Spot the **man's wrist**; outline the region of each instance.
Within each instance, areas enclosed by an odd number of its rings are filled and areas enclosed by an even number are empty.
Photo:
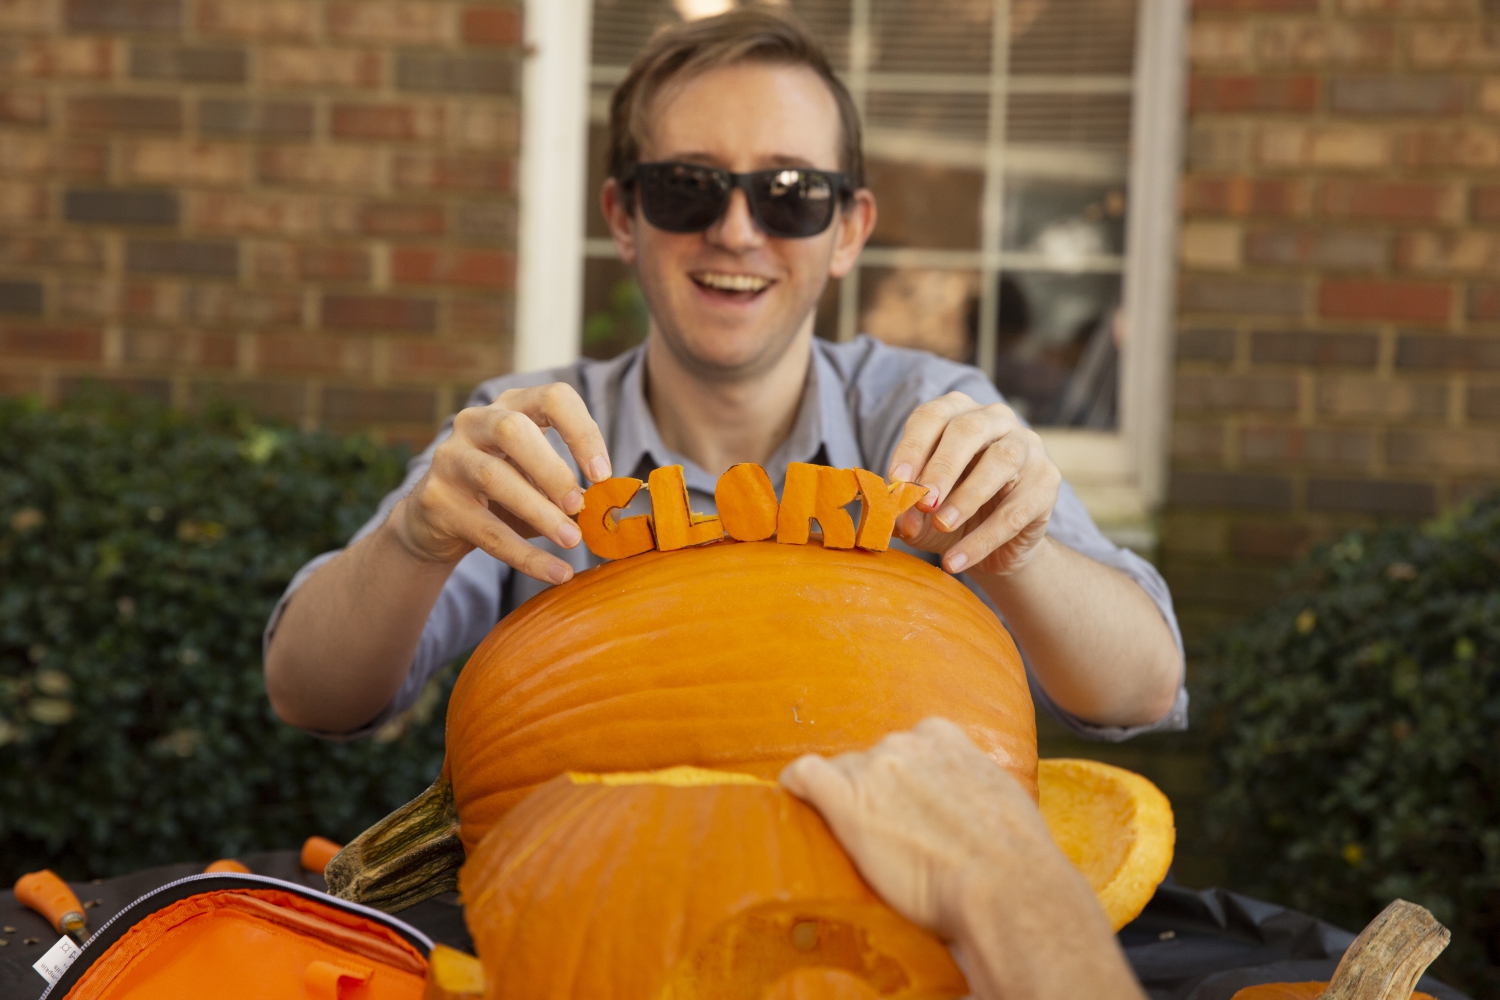
[[[454,559],[437,558],[416,544],[410,535],[411,497],[407,496],[401,499],[392,509],[390,514],[375,533],[376,539],[383,542],[411,562],[415,568],[437,570],[445,574],[450,573],[467,552],[461,553]]]
[[[1049,535],[1044,535],[1026,553],[1001,572],[986,572],[976,567],[969,570],[969,576],[991,593],[998,589],[1024,587],[1032,579],[1049,573],[1058,556],[1056,544]]]

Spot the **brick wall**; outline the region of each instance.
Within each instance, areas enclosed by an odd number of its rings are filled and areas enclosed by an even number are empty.
[[[515,244],[514,176],[518,121],[520,11],[516,3],[406,0],[0,0],[0,391],[63,398],[86,380],[103,379],[189,407],[217,394],[307,426],[380,427],[389,435],[423,440],[478,379],[509,369]]]
[[[1427,515],[1500,482],[1500,0],[1197,0],[1192,17],[1188,163],[1182,189],[1181,292],[1170,506],[1163,527],[1163,558],[1198,635],[1271,597],[1274,568],[1347,527]]]

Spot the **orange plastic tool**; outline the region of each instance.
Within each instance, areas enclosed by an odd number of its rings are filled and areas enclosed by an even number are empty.
[[[301,865],[305,870],[321,874],[329,862],[338,852],[342,850],[342,846],[320,836],[312,836],[305,841],[301,853]]]
[[[241,862],[235,859],[220,859],[211,863],[204,869],[204,873],[251,873],[250,869]]]
[[[86,938],[86,920],[83,907],[78,898],[68,886],[52,871],[46,869],[24,875],[15,883],[14,892],[17,900],[45,917],[60,934],[70,934],[81,944]]]

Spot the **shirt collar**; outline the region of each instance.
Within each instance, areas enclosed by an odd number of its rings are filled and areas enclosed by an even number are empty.
[[[836,369],[815,343],[798,413],[790,433],[765,464],[767,475],[780,488],[790,462],[811,462],[849,468],[860,464],[860,452],[844,399],[843,384]],[[645,479],[651,469],[676,464],[683,465],[685,483],[690,490],[712,495],[716,484],[710,475],[688,459],[668,449],[662,441],[644,394],[645,346],[635,348],[620,382],[620,402],[611,453],[617,474]]]

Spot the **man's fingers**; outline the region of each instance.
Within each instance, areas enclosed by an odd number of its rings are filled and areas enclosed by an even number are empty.
[[[930,487],[929,498],[938,502],[925,509],[938,510],[973,462],[990,445],[1020,427],[1010,408],[1001,404],[963,412],[948,423],[936,448],[918,475],[917,483]]]
[[[499,505],[564,548],[575,547],[582,538],[579,527],[507,461],[486,452],[471,448],[459,457],[464,479],[492,502]]]
[[[516,532],[488,511],[486,507],[476,503],[471,506],[462,506],[450,514],[449,530],[504,563],[537,580],[557,584],[566,583],[573,575],[572,567],[564,561],[523,540]]]
[[[461,426],[455,421],[455,429],[462,432],[477,448],[489,453],[497,451],[507,458],[533,482],[567,515],[576,514],[583,504],[582,493],[572,471],[547,441],[543,430],[526,413],[496,406],[464,411],[459,416],[465,420]]]
[[[986,446],[979,459],[955,487],[943,505],[933,516],[934,525],[941,531],[952,531],[968,521],[980,508],[1025,470],[1033,460],[1033,444],[1023,430],[1019,429]],[[1039,440],[1034,447],[1041,449]]]
[[[495,401],[507,409],[516,410],[525,414],[541,427],[552,427],[558,431],[578,465],[591,482],[598,482],[611,477],[611,467],[605,443],[597,424],[573,386],[560,382],[547,385],[508,390]]]
[[[949,423],[960,414],[978,408],[978,404],[965,394],[953,392],[917,407],[907,419],[901,440],[893,453],[888,476],[893,481],[918,481],[918,474],[926,465]],[[931,494],[918,503],[923,510],[931,510],[939,498]]]
[[[956,573],[979,562],[1026,530],[1047,520],[1056,501],[1056,485],[1051,483],[1052,477],[1040,477],[1035,481],[1021,481],[982,522],[967,532],[962,540],[944,552],[943,563],[950,573]]]

